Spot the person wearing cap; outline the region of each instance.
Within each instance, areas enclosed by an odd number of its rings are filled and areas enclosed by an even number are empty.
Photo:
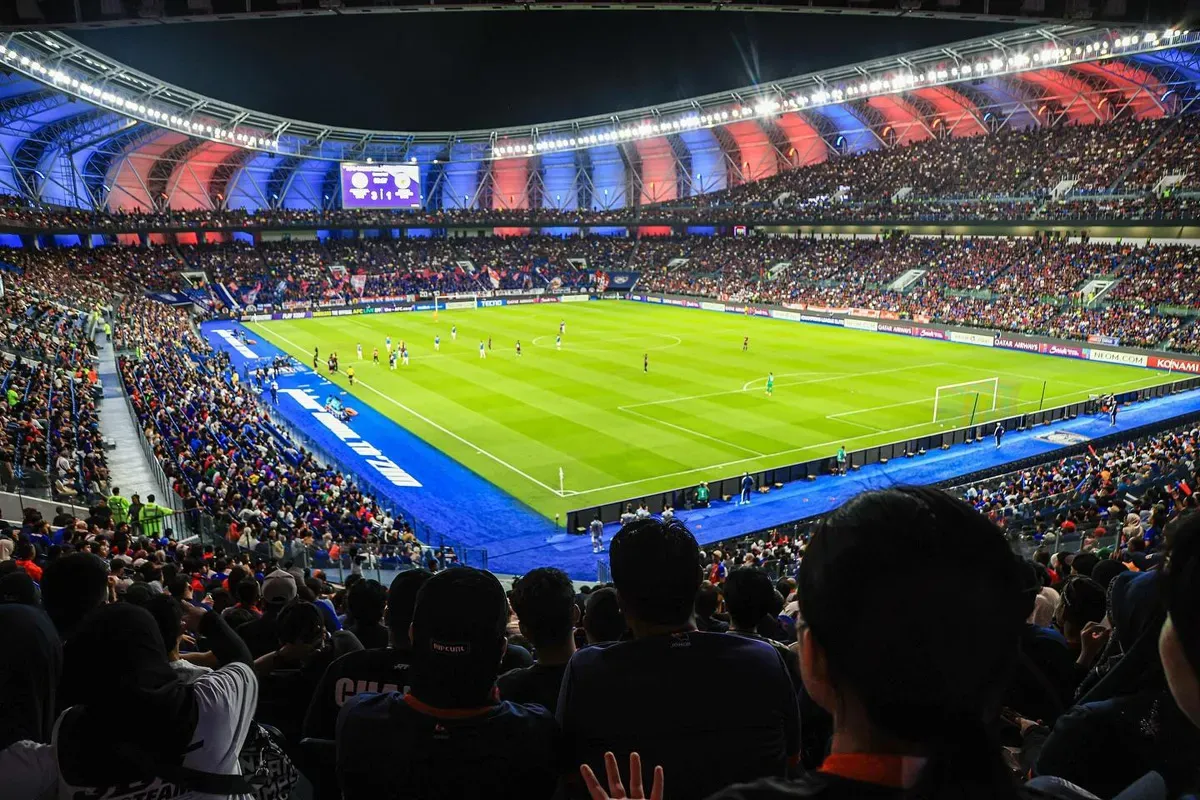
[[[239,627],[236,631],[246,643],[255,659],[275,650],[278,646],[277,618],[284,606],[296,598],[298,593],[297,583],[294,575],[285,571],[276,569],[264,578],[261,592],[262,616]]]
[[[563,677],[556,714],[563,732],[564,777],[579,793],[579,765],[586,764],[596,773],[603,769],[606,750],[615,753],[620,761],[637,750],[646,764],[663,766],[671,784],[670,796],[684,798],[705,797],[739,780],[784,775],[789,762],[798,762],[801,748],[798,699],[785,663],[770,644],[744,637],[696,631],[692,607],[701,582],[700,550],[690,530],[678,519],[665,522],[651,518],[625,525],[610,543],[610,572],[633,640],[594,645],[575,652]],[[754,686],[754,702],[723,703],[718,715],[705,699],[715,686]],[[720,741],[719,751],[710,750],[714,741]]]
[[[419,591],[411,625],[412,646],[408,693],[362,694],[349,699],[339,714],[336,733],[338,777],[345,800],[399,798],[549,797],[556,787],[558,730],[553,717],[541,706],[527,706],[496,699],[495,680],[506,646],[507,599],[499,581],[489,573],[469,567],[458,567],[430,577]]]

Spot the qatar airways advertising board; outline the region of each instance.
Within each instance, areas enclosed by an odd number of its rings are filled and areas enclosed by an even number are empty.
[[[417,164],[384,164],[340,163],[340,172],[342,208],[388,209],[420,209],[422,205],[419,168]]]

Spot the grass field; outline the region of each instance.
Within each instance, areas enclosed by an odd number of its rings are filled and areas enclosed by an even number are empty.
[[[571,510],[833,454],[841,443],[852,450],[968,423],[966,418],[933,423],[935,386],[998,377],[1002,411],[1037,409],[1045,381],[1045,406],[1060,405],[1096,393],[1127,390],[1166,382],[1170,375],[1144,369],[736,315],[610,301],[442,312],[374,315],[253,323],[249,327],[309,365],[314,347],[339,353],[342,370],[354,364],[359,381],[350,393],[548,517]],[[387,370],[384,345],[386,336],[409,343],[411,366]],[[481,338],[495,343],[486,361],[477,356]],[[554,348],[560,319],[567,323],[561,351]],[[764,393],[768,371],[775,374],[774,396]],[[381,367],[369,363],[374,346],[381,350]],[[363,344],[365,363],[355,363],[355,344]],[[983,394],[978,409],[990,408],[990,394]],[[525,354],[517,359],[514,344],[520,338]],[[559,491],[559,468],[565,472],[565,491]],[[957,414],[970,410],[960,395]],[[750,336],[749,352],[742,352],[742,337]],[[649,373],[643,373],[643,354],[649,354]],[[440,333],[440,353],[432,344]]]

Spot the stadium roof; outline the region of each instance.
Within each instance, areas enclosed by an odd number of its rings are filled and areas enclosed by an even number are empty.
[[[19,31],[0,37],[0,66],[10,71],[0,95],[0,188],[43,201],[83,207],[325,207],[336,204],[335,162],[345,160],[414,161],[420,165],[429,205],[519,207],[534,200],[552,205],[588,202],[599,208],[662,200],[712,190],[825,157],[827,151],[855,151],[944,134],[965,135],[1005,125],[1045,124],[1061,118],[1092,123],[1120,115],[1159,116],[1182,109],[1200,93],[1197,32],[1166,28],[1136,30],[1089,25],[1052,25],[1024,29],[667,104],[530,126],[462,131],[412,132],[343,128],[267,114],[200,95],[123,65],[57,31]]]
[[[465,11],[520,12],[554,11],[567,9],[610,10],[625,9],[648,10],[740,11],[931,18],[974,19],[1015,24],[1038,24],[1068,20],[1100,20],[1131,23],[1176,22],[1186,16],[1187,4],[1180,0],[1156,0],[1092,2],[1086,0],[939,0],[935,3],[909,0],[767,0],[763,2],[696,2],[692,0],[657,0],[648,3],[635,0],[556,0],[552,3],[463,0],[253,0],[144,0],[138,2],[81,4],[76,0],[44,0],[24,3],[19,0],[0,10],[0,25],[23,29],[96,28],[220,21],[239,19],[270,19],[291,16],[337,16],[461,12]]]

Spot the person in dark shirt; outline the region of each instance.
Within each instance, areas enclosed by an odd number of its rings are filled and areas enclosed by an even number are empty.
[[[389,640],[389,630],[381,623],[387,601],[387,592],[378,581],[369,579],[356,582],[348,593],[347,604],[351,623],[347,627],[359,640],[366,649],[377,649],[387,647]]]
[[[496,699],[495,686],[498,668],[505,649],[508,603],[499,581],[490,573],[464,566],[433,575],[419,591],[411,627],[412,641],[409,693],[363,694],[347,700],[336,723],[337,771],[345,800],[496,798],[546,798],[554,791],[557,775],[558,730],[553,717],[544,709]]]
[[[262,586],[263,613],[260,617],[237,628],[236,632],[243,638],[255,659],[274,651],[279,645],[277,626],[278,616],[284,606],[296,599],[298,592],[297,582],[293,575],[281,570],[277,570],[266,576]]]
[[[602,587],[589,594],[585,605],[583,623],[587,645],[620,640],[626,632],[625,619],[621,612],[617,591],[611,587]]]
[[[533,666],[508,672],[498,678],[497,685],[502,699],[520,703],[539,705],[554,713],[558,695],[566,665],[576,650],[573,634],[579,618],[573,585],[566,573],[554,568],[537,568],[515,582],[511,595],[511,604],[519,619],[520,631],[532,643],[536,660]]]
[[[423,569],[411,569],[398,574],[390,586],[387,596],[387,621],[390,637],[390,646],[349,653],[330,664],[312,697],[303,725],[303,736],[324,739],[333,739],[339,711],[348,699],[358,694],[384,692],[406,692],[408,687],[408,671],[411,652],[409,634],[417,593],[432,574]]]
[[[566,668],[556,712],[563,730],[568,791],[577,797],[583,792],[578,765],[587,764],[596,774],[602,771],[604,753],[611,750],[622,765],[635,750],[646,764],[664,766],[672,799],[701,798],[736,781],[785,774],[789,761],[799,757],[800,735],[796,694],[781,656],[768,643],[724,634],[697,632],[692,622],[693,604],[700,582],[700,553],[695,539],[681,521],[648,519],[626,524],[610,543],[611,574],[633,639],[579,649]],[[719,708],[702,699],[711,696],[713,686],[752,687],[754,702],[722,703]]]
[[[779,642],[759,633],[764,621],[778,621],[772,612],[778,594],[766,572],[757,567],[741,567],[731,572],[724,586],[726,606],[731,618],[729,633],[765,642],[775,648],[785,663],[799,702],[802,742],[801,762],[807,768],[814,769],[819,767],[828,751],[829,740],[832,735],[832,719],[829,713],[816,704],[804,689],[799,664],[798,653]]]
[[[818,521],[801,564],[799,576],[800,660],[804,684],[815,701],[835,717],[831,751],[820,769],[792,783],[771,779],[729,787],[713,800],[753,798],[904,798],[1017,798],[1022,794],[1005,762],[997,735],[1000,694],[1017,662],[1028,602],[1020,563],[999,529],[965,503],[933,489],[906,488],[864,493]],[[946,570],[943,561],[929,556],[929,545],[953,537],[957,557],[971,569]],[[669,787],[674,777],[669,768],[664,777]]]
[[[717,633],[726,632],[729,628],[728,623],[716,617],[720,599],[720,592],[714,584],[708,581],[704,581],[699,588],[694,602],[695,622],[697,630]]]

